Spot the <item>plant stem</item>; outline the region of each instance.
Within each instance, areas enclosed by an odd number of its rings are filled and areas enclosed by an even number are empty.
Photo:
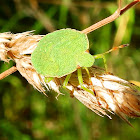
[[[17,70],[16,66],[14,66],[12,67],[0,74],[0,80],[1,80],[8,76],[17,71]]]
[[[119,6],[117,10],[116,9],[115,13],[108,17],[98,22],[83,30],[80,32],[87,34],[105,25],[112,22],[128,10],[132,7],[140,2],[140,0],[136,0],[125,6],[124,8],[120,9],[121,5],[121,0],[119,2]]]

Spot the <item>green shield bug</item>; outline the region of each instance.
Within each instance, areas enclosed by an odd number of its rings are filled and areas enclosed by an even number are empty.
[[[61,29],[48,34],[40,40],[37,47],[33,52],[31,56],[31,60],[34,67],[39,74],[41,74],[46,77],[55,77],[59,78],[67,75],[67,76],[63,84],[63,87],[66,87],[71,75],[71,73],[75,71],[79,68],[77,72],[78,72],[78,77],[81,88],[88,91],[90,90],[86,88],[83,85],[82,75],[81,71],[81,67],[87,68],[85,67],[90,67],[93,65],[94,61],[94,57],[89,53],[88,54],[89,44],[88,39],[86,34],[81,32],[74,29]]]
[[[38,44],[38,47],[33,51],[31,59],[32,59],[32,63],[37,72],[47,77],[55,77],[59,78],[63,76],[67,75],[77,70],[77,67],[90,67],[93,65],[94,61],[94,59],[92,55],[85,51],[89,49],[89,45],[87,35],[76,30],[72,29],[60,29],[62,30],[55,31],[52,33],[47,34],[46,36],[42,38]]]

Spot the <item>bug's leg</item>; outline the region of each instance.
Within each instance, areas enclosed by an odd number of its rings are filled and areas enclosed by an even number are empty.
[[[61,95],[65,95],[64,94],[60,92],[59,87],[60,89],[61,84],[58,78],[51,77],[47,77],[46,76],[45,81],[50,88],[51,89],[52,89],[57,93],[59,94],[55,97],[58,101],[58,97],[61,93]]]
[[[89,81],[92,88],[92,90],[90,90],[87,88],[82,85],[84,85],[83,82],[82,73],[81,69],[82,68],[78,69],[78,78],[81,88],[86,91],[90,93],[95,96],[98,104],[100,107],[101,103],[99,101],[98,97],[92,83],[90,74],[88,69],[86,68],[84,68],[86,71],[89,77],[89,80],[91,81]]]
[[[116,19],[121,15],[131,8],[132,7],[140,2],[140,0],[135,0],[127,5],[125,7],[121,8],[121,4],[122,0],[117,1],[119,2],[118,7],[118,9],[114,12],[115,13],[110,16],[94,24],[80,32],[87,34],[105,25],[112,22]]]
[[[82,75],[82,71],[80,67],[78,70],[77,68],[78,79],[80,86],[82,89],[94,95],[93,91],[92,91],[84,86]]]
[[[58,90],[56,90],[58,94],[56,97],[57,101],[59,96],[60,95],[66,95],[64,94],[60,91],[61,83],[59,79],[58,78],[54,78],[53,82],[54,81],[56,85],[56,89]]]
[[[108,71],[107,66],[105,55],[106,54],[107,54],[118,49],[123,48],[128,46],[130,44],[124,44],[119,46],[113,47],[113,48],[109,50],[104,53],[95,55],[94,56],[95,59],[99,59],[102,58],[104,63],[106,72]]]
[[[96,97],[97,99],[97,95],[95,90],[93,86],[93,83],[92,83],[90,74],[88,69],[86,68],[84,68],[86,71],[89,77],[89,82],[92,87],[92,90],[94,94]],[[98,102],[98,100],[96,101]],[[99,104],[100,103],[98,103],[98,104]]]
[[[70,92],[70,97],[73,98],[74,98],[73,92],[74,94],[74,90],[73,88]]]
[[[91,79],[90,73],[87,67],[84,67],[84,68],[86,71],[88,75],[89,79],[90,81]]]
[[[14,66],[12,67],[0,74],[0,80],[1,80],[8,76],[17,71],[17,70],[16,66]]]
[[[48,83],[54,79],[54,77],[45,77],[45,82]]]
[[[71,76],[71,74],[68,74],[65,79],[63,83],[63,88],[69,90],[67,92],[71,95],[69,96],[73,98],[74,97],[73,92],[74,92],[74,88],[72,86],[70,87],[66,87],[68,84],[69,80]]]
[[[68,74],[65,79],[63,83],[63,88],[67,88],[66,87],[71,76],[71,74]]]

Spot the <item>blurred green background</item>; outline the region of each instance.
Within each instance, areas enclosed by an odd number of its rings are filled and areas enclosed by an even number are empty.
[[[103,118],[97,115],[88,109],[76,99],[72,98],[68,95],[63,96],[59,96],[59,100],[55,100],[56,93],[48,92],[48,98],[34,89],[18,72],[17,72],[0,81],[0,140],[75,140],[118,140],[122,139],[133,140],[140,140],[140,119],[129,119],[135,129],[134,129],[129,126],[118,117],[112,114],[112,120],[110,120],[106,117]],[[117,9],[117,0],[0,0],[0,32],[10,32],[15,33],[33,30],[35,30],[35,34],[46,34],[54,30],[64,28],[73,28],[81,30],[110,15]],[[125,43],[130,43],[129,47],[111,53],[106,55],[107,59],[107,63],[109,70],[123,79],[139,81],[140,79],[140,5],[138,5],[130,10],[114,22],[99,29],[93,32],[88,35],[90,43],[91,53],[94,54],[102,53],[113,47]],[[7,64],[1,61],[0,64],[0,73],[11,67],[15,63],[11,62]],[[95,64],[98,66],[104,67],[102,60],[97,60]],[[123,5],[132,1],[130,0],[123,0]]]

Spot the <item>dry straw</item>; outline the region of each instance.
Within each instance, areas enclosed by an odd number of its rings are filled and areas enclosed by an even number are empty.
[[[128,123],[127,117],[140,117],[140,93],[137,86],[114,75],[110,73],[105,73],[104,69],[94,66],[92,66],[89,70],[91,78],[84,69],[83,74],[84,86],[91,90],[92,92],[88,92],[80,88],[77,76],[77,72],[74,72],[71,77],[67,86],[68,92],[73,94],[74,98],[75,97],[87,107],[93,111],[97,114],[101,116],[107,115],[110,119],[110,113],[115,113],[118,115]],[[15,61],[16,66],[13,67],[0,75],[1,79],[14,72],[18,70],[23,77],[36,89],[40,92],[43,92],[45,95],[45,89],[49,90],[51,88],[59,94],[61,94],[59,90],[63,82],[65,77],[60,78],[56,78],[48,83],[45,82],[45,77],[37,73],[32,65],[31,60],[31,55],[35,48],[36,48],[39,41],[43,36],[39,35],[35,35],[31,32],[27,32],[15,34],[7,33],[0,33],[0,59],[5,62],[9,62],[11,60]]]

